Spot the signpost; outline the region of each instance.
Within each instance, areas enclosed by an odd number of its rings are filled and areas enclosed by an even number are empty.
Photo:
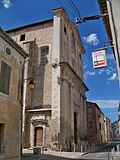
[[[93,68],[94,67],[95,68],[106,67],[107,66],[106,55],[106,50],[100,50],[98,51],[92,52]]]

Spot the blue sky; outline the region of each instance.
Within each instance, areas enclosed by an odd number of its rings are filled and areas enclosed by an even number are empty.
[[[84,47],[86,51],[83,57],[84,79],[85,84],[89,87],[89,91],[87,94],[87,100],[96,102],[100,106],[102,110],[112,121],[117,120],[117,109],[120,97],[120,91],[118,79],[117,74],[116,65],[112,51],[109,47],[107,50],[107,67],[98,69],[93,69],[92,60],[92,53],[95,49],[102,48],[104,44],[109,45],[107,35],[101,18],[100,20],[91,21],[84,23],[78,25],[81,37]],[[5,30],[9,30],[9,29],[28,24],[44,20],[50,19],[53,17],[52,10],[53,8],[64,6],[71,20],[75,22],[76,13],[70,5],[69,0],[13,0],[0,0],[0,26]],[[73,0],[79,11],[79,16],[82,17],[95,15],[100,14],[100,11],[96,0]]]

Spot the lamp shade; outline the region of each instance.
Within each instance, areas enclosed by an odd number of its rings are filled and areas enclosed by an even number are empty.
[[[28,84],[28,88],[32,90],[35,88],[35,84],[33,80],[30,80]]]

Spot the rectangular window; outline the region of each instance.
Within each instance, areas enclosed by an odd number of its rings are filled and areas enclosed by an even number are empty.
[[[4,128],[5,128],[4,124],[0,123],[0,154],[3,153],[4,153]]]
[[[91,120],[89,123],[88,121],[88,128],[93,128],[93,125]]]
[[[8,95],[9,93],[9,86],[10,82],[11,68],[9,65],[2,61],[1,60],[1,64],[0,67],[1,65],[0,70],[0,92],[1,92]]]
[[[77,144],[77,113],[74,112],[74,143]]]
[[[88,113],[92,113],[93,112],[93,108],[88,108]]]
[[[42,62],[39,62],[43,65],[47,64],[48,62],[47,56],[49,51],[49,49],[47,45],[46,47],[42,47],[41,50],[41,60],[40,61]]]
[[[23,35],[20,35],[20,41],[24,41],[25,39],[25,34],[21,34]]]

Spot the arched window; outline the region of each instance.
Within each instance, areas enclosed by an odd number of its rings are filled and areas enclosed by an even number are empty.
[[[40,59],[40,64],[44,65],[48,63],[48,57],[47,56],[49,52],[49,47],[48,46],[44,46],[40,48],[40,56],[41,54]]]

